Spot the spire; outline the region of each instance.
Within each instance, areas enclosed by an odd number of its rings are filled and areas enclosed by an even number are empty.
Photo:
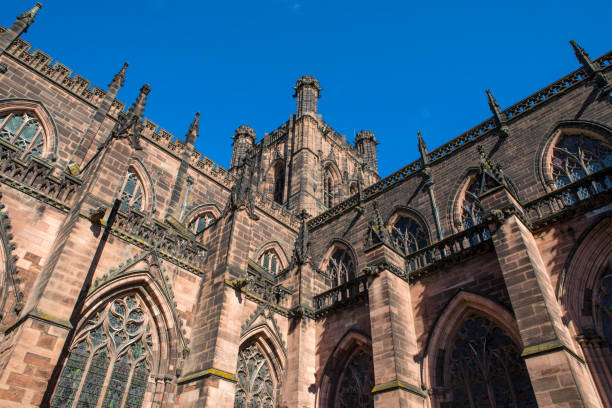
[[[587,52],[581,47],[573,40],[570,40],[570,43],[578,60],[584,67],[589,75],[593,74],[597,70],[594,66]]]
[[[491,111],[494,116],[496,124],[499,128],[503,136],[508,136],[509,131],[505,123],[506,122],[502,113],[499,105],[497,101],[492,94],[490,89],[486,89],[486,92],[488,100],[489,107]]]
[[[147,96],[151,90],[149,84],[145,84],[141,87],[139,95],[135,101],[132,105],[128,110],[128,115],[135,116],[138,120],[142,120],[145,108]]]
[[[115,87],[120,88],[124,86],[125,76],[126,72],[129,65],[126,61],[120,71],[116,74],[114,75],[113,79],[109,85],[108,88]]]
[[[34,7],[18,16],[17,15],[17,20],[23,22],[26,26],[23,31],[24,33],[30,25],[34,22],[34,19],[36,15],[42,6],[42,4],[41,3],[37,3]]]
[[[428,164],[429,163],[428,150],[425,142],[420,131],[417,131],[418,139],[418,148],[424,165]]]
[[[186,135],[186,143],[192,146],[194,145],[196,140],[199,135],[199,124],[200,112],[197,112],[193,121],[190,126],[188,131]]]

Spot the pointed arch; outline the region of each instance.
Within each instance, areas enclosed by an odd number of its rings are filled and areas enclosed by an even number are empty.
[[[111,272],[88,295],[84,303],[82,316],[75,328],[75,335],[63,363],[62,371],[51,401],[51,406],[73,406],[77,401],[102,402],[106,406],[125,406],[128,397],[133,406],[143,406],[143,401],[152,401],[155,390],[155,379],[175,377],[182,366],[182,360],[188,353],[187,343],[181,332],[181,323],[174,307],[171,289],[155,257],[151,258],[142,256],[131,260],[129,270]],[[167,400],[171,391],[167,388],[161,398]]]
[[[416,210],[406,206],[396,206],[389,217],[387,223],[389,227],[389,232],[395,244],[405,255],[416,251],[428,245],[431,241],[431,232],[425,218]]]
[[[267,269],[276,271],[276,273],[281,271],[289,265],[289,259],[286,254],[284,250],[278,241],[269,241],[261,246],[255,253],[254,259],[258,262],[257,263]],[[266,266],[263,257],[268,253],[272,253],[276,256],[278,263],[275,268],[271,268],[271,258],[268,264],[269,267]]]
[[[275,407],[280,399],[280,393],[284,378],[287,356],[282,346],[282,340],[277,337],[267,323],[262,323],[251,327],[241,337],[241,344],[239,348],[236,374],[237,380],[234,407],[239,408],[247,408],[252,400],[262,401],[270,405],[262,403],[261,406]],[[255,383],[264,384],[257,387],[251,387]]]
[[[612,242],[609,238],[612,234],[612,216],[607,215],[597,219],[582,233],[568,257],[559,281],[557,293],[561,304],[567,313],[566,319],[580,346],[594,382],[605,405],[612,405]]]
[[[0,136],[4,139],[19,140],[18,146],[22,146],[24,156],[31,154],[46,159],[51,159],[57,157],[58,151],[58,134],[55,122],[47,109],[41,102],[29,99],[14,98],[0,100]],[[20,126],[9,132],[8,128],[4,129],[9,123],[10,118],[17,115],[20,116],[25,120],[20,121]],[[40,142],[37,140],[40,136]]]
[[[278,157],[270,166],[267,176],[270,181],[270,187],[269,189],[273,199],[275,202],[281,205],[285,202],[285,182],[286,174],[285,169],[286,165],[284,159]]]
[[[333,160],[329,160],[323,163],[323,178],[322,182],[323,190],[323,203],[327,208],[331,208],[337,203],[339,195],[339,188],[342,182],[342,176],[337,164]]]
[[[565,184],[575,181],[585,176],[596,172],[602,168],[612,165],[612,128],[600,123],[581,120],[570,120],[557,123],[542,142],[538,151],[538,158],[536,166],[536,171],[546,191],[553,191]]]
[[[133,159],[129,166],[120,188],[120,198],[122,202],[120,210],[125,212],[129,208],[144,212],[150,212],[155,211],[156,207],[154,185],[150,175],[141,161],[137,159]]]
[[[356,254],[350,243],[340,238],[334,238],[328,246],[328,249],[319,266],[319,270],[324,270],[327,275],[331,280],[333,285],[339,285],[355,278],[358,269],[357,258]]]
[[[208,227],[218,219],[221,213],[216,204],[212,203],[198,205],[188,211],[183,217],[182,222],[193,234],[198,234]]]
[[[520,356],[523,347],[515,317],[508,308],[489,298],[466,290],[460,290],[447,304],[440,313],[431,330],[425,346],[425,354],[423,360],[423,381],[438,397],[433,401],[438,408],[442,402],[453,404],[453,400],[465,396],[462,383],[457,381],[462,372],[462,367],[473,363],[470,359],[474,360],[481,359],[485,360],[503,357],[503,365],[507,375],[501,377],[506,381],[511,381],[507,387],[512,395],[504,395],[503,398],[510,399],[516,404],[518,396],[524,397],[523,406],[528,407],[535,406],[535,399],[524,361]],[[479,382],[475,380],[473,385],[480,390],[486,389],[490,386],[486,379]],[[478,350],[478,353],[472,354],[464,351],[461,347],[469,349]],[[474,336],[471,330],[477,330],[478,335]],[[484,398],[493,397],[485,392]],[[485,343],[479,343],[481,337],[485,339]],[[490,361],[491,368],[494,362]]]
[[[321,378],[318,385],[317,406],[323,408],[342,406],[340,400],[348,387],[354,392],[354,388],[347,384],[348,377],[346,374],[350,373],[357,377],[361,377],[363,395],[367,397],[371,392],[374,382],[371,339],[365,334],[355,329],[349,329],[340,340],[330,355],[324,367]],[[357,360],[362,369],[356,369],[348,366]],[[367,368],[362,366],[368,364]],[[356,397],[358,393],[354,393]]]

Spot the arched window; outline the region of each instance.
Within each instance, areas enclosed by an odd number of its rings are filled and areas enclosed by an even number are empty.
[[[327,273],[330,278],[337,285],[345,283],[355,278],[355,266],[352,258],[348,251],[342,248],[336,248],[332,253],[327,266]]]
[[[21,158],[26,158],[30,155],[40,157],[43,151],[45,137],[44,130],[40,123],[39,119],[30,112],[13,112],[9,113],[0,113],[0,137],[5,140],[15,145],[22,150]]]
[[[332,208],[334,200],[333,185],[333,181],[331,171],[328,169],[326,169],[324,175],[324,192],[323,190],[324,205],[328,208]]]
[[[274,169],[274,186],[273,197],[274,201],[280,204],[283,204],[285,175],[284,166],[282,162],[278,162]]]
[[[520,350],[503,330],[488,319],[471,313],[457,332],[451,349],[448,374],[453,407],[489,407],[536,408],[537,404],[525,363],[520,354]]]
[[[137,294],[130,294],[112,300],[87,323],[76,337],[62,372],[51,403],[51,407],[93,407],[97,406],[135,408],[142,406],[152,363],[152,337],[149,325],[149,317],[145,311],[144,302]]]
[[[197,216],[188,224],[188,228],[192,233],[197,234],[207,228],[215,219],[215,217],[213,213],[209,211],[202,213]]]
[[[602,280],[601,291],[601,319],[603,336],[609,347],[612,349],[612,270],[608,269],[604,275]]]
[[[565,134],[561,135],[552,152],[551,163],[552,176],[556,187],[559,188],[596,172],[612,165],[612,146],[604,141],[584,135],[585,134]]]
[[[374,377],[372,356],[359,349],[348,361],[342,373],[339,381],[335,400],[334,407],[345,408],[374,408],[374,403],[372,393],[372,389],[374,386]]]
[[[238,358],[237,377],[234,408],[276,408],[276,387],[271,367],[263,352],[257,343],[253,343],[240,350]]]
[[[261,256],[259,260],[259,264],[265,268],[269,272],[272,274],[277,274],[281,268],[279,258],[277,254],[273,249],[269,249],[264,252]]]
[[[131,208],[138,210],[142,210],[143,202],[143,189],[141,181],[133,169],[130,168],[125,179],[122,190],[121,197],[121,203],[120,210],[124,212]]]
[[[409,217],[400,217],[394,224],[392,228],[392,236],[395,246],[401,250],[406,255],[416,251],[426,246],[427,246],[427,235],[420,223]]]

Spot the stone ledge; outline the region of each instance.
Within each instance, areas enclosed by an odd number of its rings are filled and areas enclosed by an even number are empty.
[[[395,380],[386,383],[375,385],[372,390],[372,394],[381,393],[401,389],[405,391],[416,395],[426,400],[427,395],[421,388],[405,382],[399,380]]]
[[[207,369],[192,373],[182,377],[177,380],[177,384],[179,385],[199,380],[207,377],[212,376],[234,383],[238,382],[234,374],[219,369],[211,368]]]
[[[555,340],[546,342],[524,348],[520,356],[525,359],[547,354],[553,353],[561,351],[566,351],[570,355],[580,362],[581,364],[585,364],[585,361],[571,349],[566,345],[559,340]]]

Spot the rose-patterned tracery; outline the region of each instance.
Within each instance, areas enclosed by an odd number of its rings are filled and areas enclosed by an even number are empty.
[[[75,339],[60,378],[51,403],[51,407],[110,407],[137,408],[142,406],[152,362],[152,337],[150,332],[148,316],[145,312],[142,301],[135,293],[113,300],[87,322]]]
[[[405,254],[410,254],[426,246],[427,246],[427,236],[422,226],[412,218],[404,217],[400,217],[393,225],[391,233],[395,246]]]
[[[234,408],[276,408],[275,387],[270,365],[257,344],[254,343],[242,349],[239,353],[237,373],[237,379]]]
[[[21,157],[25,158],[29,156],[41,156],[43,151],[45,136],[44,130],[40,123],[40,120],[30,112],[13,112],[6,114],[0,114],[0,138],[1,138],[15,145],[22,150]]]
[[[520,357],[520,350],[502,329],[486,318],[471,314],[458,331],[451,349],[449,375],[453,407],[489,407],[536,408],[537,405],[524,360]]]
[[[335,248],[329,260],[326,272],[330,279],[337,285],[345,283],[355,278],[355,266],[352,258],[348,251],[342,248]]]
[[[372,357],[361,349],[354,354],[345,367],[341,377],[334,406],[341,408],[374,408],[374,403],[371,390],[374,386],[374,377]]]
[[[612,165],[612,146],[600,140],[586,136],[583,134],[566,134],[561,136],[553,149],[551,160],[552,176],[556,187],[559,188],[596,172]]]

